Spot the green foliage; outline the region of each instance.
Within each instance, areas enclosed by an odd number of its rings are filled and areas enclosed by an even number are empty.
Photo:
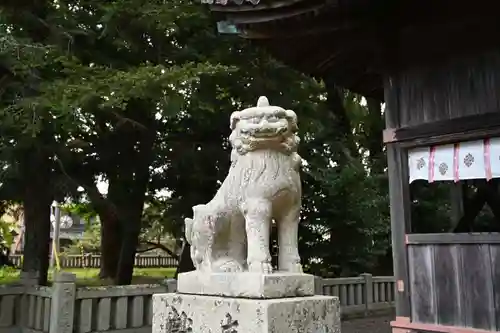
[[[414,223],[413,232],[418,233],[427,233],[431,232],[436,233],[445,233],[450,231],[452,226],[450,218],[450,184],[442,183],[437,183],[429,184],[423,181],[416,181],[411,184],[411,192],[413,197],[412,212],[412,218],[419,223]]]
[[[10,223],[0,219],[0,251],[1,251],[5,248],[10,249],[13,243],[14,239],[14,237],[13,232],[14,232],[16,228],[14,223]]]
[[[175,269],[169,268],[135,268],[134,270],[132,284],[155,284],[163,282],[165,279],[174,277]],[[84,269],[63,269],[64,272],[75,274],[77,279],[76,282],[78,286],[106,286],[111,281],[101,280],[98,275],[100,270],[93,268],[86,268]],[[0,285],[19,283],[20,270],[11,267],[2,267],[0,270]],[[54,271],[50,271],[49,274],[49,280],[52,280]]]
[[[71,196],[74,203],[63,208],[89,220],[83,239],[65,251],[72,253],[99,252],[101,244],[101,223],[110,223],[121,242],[111,249],[116,253],[133,242],[128,237],[140,229],[140,250],[149,249],[144,244],[150,242],[176,253],[183,234],[183,219],[192,214],[192,206],[209,201],[228,172],[229,164],[229,116],[232,112],[255,104],[259,96],[266,95],[273,104],[292,109],[297,113],[302,141],[299,152],[307,163],[303,173],[303,210],[300,234],[300,248],[306,269],[321,275],[352,275],[375,269],[390,247],[389,221],[385,156],[380,142],[383,119],[380,109],[367,107],[360,96],[343,91],[329,82],[321,82],[298,73],[275,60],[263,50],[236,36],[219,36],[208,10],[187,0],[121,0],[105,1],[85,0],[44,2],[33,8],[1,7],[0,36],[0,199],[20,200],[32,184],[24,180],[32,161],[26,158],[42,152],[50,165],[48,175],[40,175],[51,179],[43,195],[63,199]],[[422,199],[414,201],[414,214],[428,225],[450,213],[442,203],[446,190],[416,188]],[[108,194],[99,193],[96,184],[103,179],[109,184]],[[160,191],[169,193],[165,198],[158,197]]]
[[[301,233],[302,255],[308,264],[308,268],[313,272],[322,276],[351,276],[367,271],[373,271],[377,264],[377,258],[385,254],[389,246],[389,238],[390,228],[387,192],[379,188],[377,179],[367,175],[367,171],[358,163],[342,169],[336,168],[317,169],[306,173],[303,181],[311,188],[304,191],[303,227]]]
[[[21,220],[23,215],[23,211],[22,207],[15,202],[9,201],[0,203],[0,253],[5,249],[11,249],[14,242],[14,236],[17,232],[17,221]]]
[[[168,254],[172,255],[173,254],[177,255],[177,252],[181,244],[176,240],[179,239],[173,236],[173,224],[168,219],[164,210],[164,200],[158,198],[149,200],[143,211],[142,222],[142,229],[139,238],[141,246],[140,246],[143,251],[149,251],[153,250],[159,253],[167,250]]]
[[[231,75],[233,69],[192,50],[188,53],[192,41],[202,35],[207,36],[206,31],[192,28],[209,21],[208,13],[186,1],[173,2],[130,0],[99,2],[86,0],[41,4],[29,11],[6,7],[4,19],[8,27],[4,33],[14,39],[5,55],[12,62],[6,69],[11,72],[22,70],[27,74],[17,76],[8,84],[14,98],[4,99],[3,116],[17,115],[9,122],[5,120],[5,133],[12,133],[10,138],[4,137],[4,147],[10,148],[11,154],[3,158],[12,166],[10,187],[5,186],[5,196],[12,196],[18,182],[23,179],[13,166],[30,164],[19,160],[26,152],[22,150],[23,144],[33,150],[42,151],[51,162],[51,177],[60,178],[65,182],[52,182],[58,187],[47,189],[52,196],[71,196],[78,201],[83,195],[74,191],[80,186],[84,188],[84,194],[105,224],[114,223],[118,242],[114,246],[112,254],[119,253],[120,258],[109,258],[106,262],[128,262],[132,260],[146,192],[155,190],[149,183],[151,168],[155,156],[161,157],[161,134],[167,127],[166,120],[176,117],[190,103],[193,92],[199,90],[201,79]],[[109,181],[109,193],[105,198],[95,188],[98,177]],[[25,44],[36,46],[26,50],[26,56],[15,58],[16,45],[26,40]],[[120,283],[126,283],[131,272],[120,274]],[[29,92],[21,89],[32,81]],[[40,44],[46,53],[36,52]],[[104,238],[104,244],[111,244]]]
[[[63,250],[65,254],[84,254],[91,253],[98,254],[100,253],[101,237],[101,226],[99,222],[94,220],[86,224],[86,228],[83,234],[83,237],[64,249]]]
[[[156,252],[164,252],[162,248],[167,248],[175,254],[177,250],[176,238],[172,237],[168,229],[171,224],[167,221],[163,220],[163,211],[158,210],[163,206],[157,204],[158,200],[152,200],[145,208],[143,212],[142,223],[142,230],[139,238],[140,244],[139,248],[145,250],[156,250]],[[80,203],[75,204],[69,204],[62,207],[62,209],[78,216],[86,220],[85,230],[82,239],[79,239],[63,250],[65,254],[85,254],[90,253],[99,254],[101,249],[101,223],[95,211],[90,204]]]
[[[3,266],[1,267],[0,268],[0,285],[5,284],[10,284],[15,283],[20,280],[19,279],[19,270],[16,269],[12,267],[7,266]]]

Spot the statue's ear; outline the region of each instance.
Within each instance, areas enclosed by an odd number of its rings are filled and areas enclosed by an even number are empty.
[[[238,111],[236,111],[232,113],[230,117],[230,129],[233,130],[236,126],[236,125],[240,119],[240,112]]]
[[[204,207],[204,205],[200,205],[202,204],[198,205],[192,207],[193,213],[193,219],[196,219],[198,215],[199,216],[201,212]]]
[[[286,110],[286,117],[290,124],[292,131],[297,131],[298,129],[297,121],[297,117],[295,112],[291,110]]]
[[[185,218],[184,220],[185,224],[185,234],[186,240],[190,245],[191,243],[192,235],[193,219],[189,218]]]

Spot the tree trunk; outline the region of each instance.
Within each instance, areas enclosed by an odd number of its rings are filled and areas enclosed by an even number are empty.
[[[121,226],[115,219],[105,218],[101,218],[101,256],[99,277],[102,279],[114,279],[117,273],[119,257],[119,250],[122,244],[122,237]]]
[[[121,247],[122,237],[121,226],[119,222],[119,216],[115,206],[110,198],[113,198],[113,186],[109,186],[108,198],[105,198],[99,191],[93,179],[80,179],[78,183],[84,187],[93,207],[99,216],[101,225],[101,229],[100,233],[101,237],[101,254],[99,278],[102,279],[113,279],[116,275],[119,258],[119,250]]]
[[[136,252],[139,241],[140,228],[141,224],[139,219],[139,221],[126,221],[129,223],[128,227],[124,230],[123,237],[123,241],[120,250],[119,254],[119,258],[118,269],[115,276],[115,285],[128,285],[132,283],[133,274],[135,259]]]
[[[332,129],[331,132],[331,136],[327,139],[332,143],[337,144],[339,148],[338,155],[338,162],[342,167],[347,165],[349,160],[353,158],[359,159],[360,155],[355,142],[351,124],[347,111],[344,105],[344,99],[343,90],[335,85],[329,78],[324,79],[327,95],[327,102],[326,100],[331,117],[331,123],[329,124]]]
[[[190,251],[190,246],[188,242],[184,241],[181,252],[180,259],[178,263],[178,266],[175,275],[175,279],[177,279],[178,274],[195,270],[195,268],[191,258]]]
[[[33,150],[29,150],[26,154],[25,159],[21,160],[21,165],[24,184],[24,214],[25,232],[24,257],[22,271],[37,276],[39,285],[47,285],[49,264],[50,236],[50,228],[51,224],[50,220],[52,197],[50,186],[51,167],[49,158],[41,152]]]
[[[46,129],[51,127],[44,126],[42,133],[38,133],[37,137],[32,137],[32,146],[26,149],[19,161],[23,187],[23,197],[25,234],[24,255],[22,271],[37,276],[39,285],[46,285],[48,277],[50,241],[50,207],[53,200],[53,195],[51,187],[51,177],[52,173],[50,155],[43,151],[53,141],[53,134],[47,133]],[[43,44],[50,33],[50,28],[46,21],[49,10],[48,2],[42,1],[36,1],[31,4],[29,9],[30,15],[26,15],[23,10],[19,10],[16,14],[11,16],[11,24],[21,29],[35,42]],[[28,94],[34,94],[37,89],[28,89]],[[30,86],[36,86],[32,82]]]
[[[145,197],[144,193],[146,193],[148,181],[136,182],[134,187],[129,189],[130,193],[126,194],[121,190],[122,196],[116,198],[115,205],[119,212],[119,224],[121,240],[119,247],[115,248],[115,253],[117,256],[117,268],[114,277],[114,284],[119,285],[128,285],[132,283],[133,273],[137,248],[139,244],[139,237],[141,229],[142,215],[142,208],[144,205]],[[117,184],[115,188],[119,188],[121,184]],[[149,180],[149,176],[145,178]]]
[[[156,122],[154,118],[154,114],[155,106],[146,102],[138,101],[129,102],[128,108],[136,115],[136,110],[141,109],[149,109],[149,113],[136,121],[140,121],[145,128],[133,128],[131,133],[124,132],[124,141],[128,138],[135,138],[135,140],[130,140],[128,146],[124,145],[125,156],[132,156],[133,162],[128,159],[123,160],[124,172],[119,179],[125,181],[119,185],[127,190],[125,195],[121,197],[120,204],[116,206],[120,208],[120,218],[122,234],[122,241],[117,273],[115,277],[115,283],[119,285],[126,285],[132,282],[136,251],[139,244],[139,239],[142,223],[142,215],[150,179],[150,167],[153,157],[153,149],[156,136]]]

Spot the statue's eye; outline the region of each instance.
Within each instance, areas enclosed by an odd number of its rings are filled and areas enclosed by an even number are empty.
[[[260,123],[260,119],[261,121],[260,117],[256,117],[252,118],[252,123],[256,124]]]
[[[279,120],[277,116],[273,115],[272,117],[271,115],[268,119],[269,122],[277,122]]]

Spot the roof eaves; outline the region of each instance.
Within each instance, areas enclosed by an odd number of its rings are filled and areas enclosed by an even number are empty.
[[[260,0],[201,0],[201,3],[213,5],[220,5],[224,6],[230,4],[228,3],[233,3],[237,5],[241,5],[245,2],[248,2],[252,4],[252,5],[256,5],[259,4]]]

